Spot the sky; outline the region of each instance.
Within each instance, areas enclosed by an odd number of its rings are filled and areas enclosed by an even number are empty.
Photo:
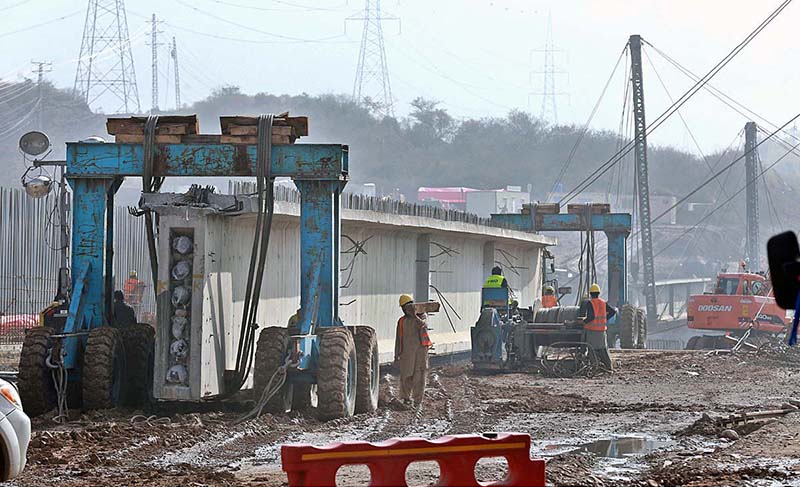
[[[612,77],[612,70],[631,34],[639,34],[654,47],[645,46],[644,78],[647,118],[652,121],[693,84],[657,52],[661,51],[698,75],[707,73],[781,2],[774,0],[751,2],[736,0],[382,0],[385,49],[396,114],[407,115],[410,103],[417,95],[438,101],[456,118],[503,116],[514,108],[541,115],[543,52],[549,23],[552,27],[556,76],[558,123],[584,125],[608,79],[612,79],[590,126],[596,129],[618,131],[627,76],[624,58]],[[246,93],[352,93],[362,29],[363,0],[126,0],[126,8],[140,98],[143,109],[151,105],[150,17],[154,12],[159,20],[159,84],[161,109],[174,107],[174,84],[167,45],[174,35],[178,46],[183,104],[199,100],[221,85],[237,85]],[[12,80],[33,76],[31,60],[54,63],[46,77],[60,87],[73,87],[85,18],[86,0],[0,0],[0,42],[4,47],[0,62],[0,78]],[[800,2],[793,3],[710,83],[769,121],[780,126],[798,113],[796,90],[800,83],[796,29],[800,15]],[[682,121],[677,115],[649,135],[650,144],[674,146],[695,153],[708,153],[738,143],[737,135],[747,120],[703,91],[681,108]]]

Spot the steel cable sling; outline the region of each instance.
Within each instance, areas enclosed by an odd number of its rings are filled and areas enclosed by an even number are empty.
[[[256,349],[257,314],[266,260],[274,209],[274,179],[271,175],[271,161],[273,114],[259,115],[258,124],[258,140],[256,162],[256,181],[258,200],[258,209],[254,239],[248,273],[246,291],[234,374],[226,384],[225,396],[229,396],[241,389],[251,371]]]
[[[154,170],[155,143],[156,127],[159,119],[158,115],[149,115],[146,121],[144,129],[143,162],[142,179],[143,193],[158,193],[164,181],[164,177],[154,177]],[[151,210],[147,209],[143,209],[143,214],[145,218],[145,224],[152,279],[154,296],[157,300],[158,260],[156,245],[156,227],[158,223],[158,217],[154,219]],[[140,200],[140,209],[143,203]]]

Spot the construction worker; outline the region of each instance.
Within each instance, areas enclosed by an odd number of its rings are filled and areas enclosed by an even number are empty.
[[[555,289],[549,285],[545,287],[543,296],[542,297],[542,307],[547,308],[558,307],[558,301],[555,295]]]
[[[129,273],[129,277],[125,282],[123,286],[123,290],[126,301],[132,305],[141,305],[144,292],[145,284],[138,279],[138,274],[136,270],[131,270]]]
[[[115,327],[123,327],[136,324],[137,323],[134,310],[132,307],[125,303],[123,291],[115,290],[113,294],[114,300],[113,306],[114,320],[113,322]]]
[[[502,269],[500,266],[493,267],[491,276],[488,277],[484,284],[483,288],[507,288],[508,286],[506,278],[503,276]]]
[[[403,312],[397,323],[395,346],[395,363],[399,364],[400,372],[400,398],[406,407],[420,406],[422,402],[427,379],[428,359],[428,350],[432,345],[425,322],[417,316],[412,296],[404,294],[399,297],[399,304]]]
[[[298,324],[301,317],[302,308],[298,308],[295,314],[290,317],[287,324],[287,328],[290,335],[294,335],[299,334]]]
[[[611,358],[608,351],[606,333],[608,320],[616,314],[616,310],[599,297],[601,290],[599,285],[595,283],[590,286],[589,293],[591,298],[581,306],[579,315],[584,317],[584,330],[585,340],[589,346],[593,348],[598,358],[610,372],[613,368]]]

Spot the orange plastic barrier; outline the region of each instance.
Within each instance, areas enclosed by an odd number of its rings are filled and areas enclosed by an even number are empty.
[[[436,486],[477,487],[481,486],[510,487],[545,487],[545,461],[529,458],[530,438],[529,434],[511,433],[496,433],[498,434],[446,436],[436,440],[427,440],[416,438],[393,439],[378,443],[358,442],[348,442],[334,443],[321,447],[304,444],[285,444],[281,448],[282,468],[288,474],[289,487],[327,487],[336,485],[336,473],[342,465],[367,465],[371,473],[370,487],[406,487],[406,469],[412,462],[435,461],[439,464],[440,479]],[[508,463],[508,475],[503,481],[479,484],[475,477],[475,465],[483,457],[505,457]]]

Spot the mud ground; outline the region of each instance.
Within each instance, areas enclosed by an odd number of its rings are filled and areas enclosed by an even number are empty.
[[[549,486],[800,486],[800,413],[741,427],[739,440],[721,440],[716,429],[703,426],[702,415],[725,416],[735,412],[774,409],[800,396],[800,357],[780,352],[708,356],[702,352],[614,352],[615,374],[592,378],[556,379],[526,374],[484,376],[473,373],[467,363],[432,368],[423,406],[419,411],[400,411],[383,405],[376,413],[322,424],[311,415],[265,416],[236,426],[232,424],[243,410],[232,405],[212,404],[191,411],[166,404],[151,412],[121,410],[86,413],[66,425],[57,425],[48,417],[35,418],[28,466],[21,477],[7,485],[30,486],[169,486],[287,486],[280,464],[280,444],[287,442],[325,443],[343,440],[379,440],[404,436],[433,438],[448,434],[494,431],[528,432],[533,439],[532,455],[546,457]],[[630,436],[661,446],[653,451],[607,459],[608,451],[583,451],[580,446],[598,440],[606,440]],[[436,465],[413,465],[406,476],[413,485],[427,485],[437,480]],[[503,461],[495,459],[478,464],[477,475],[481,481],[499,480],[505,474]],[[366,485],[369,478],[364,466],[340,470],[339,485]],[[381,394],[384,400],[390,398],[398,380],[390,372],[384,375]]]

